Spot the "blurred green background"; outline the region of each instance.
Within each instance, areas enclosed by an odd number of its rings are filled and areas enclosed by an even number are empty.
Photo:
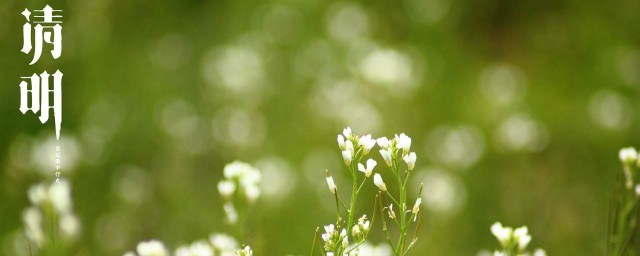
[[[1,0],[0,5],[0,211],[0,255],[13,255],[14,240],[22,227],[20,213],[29,203],[25,194],[30,185],[53,178],[55,135],[53,119],[43,126],[34,114],[18,112],[20,77],[60,68],[63,74],[62,176],[72,181],[74,208],[84,227],[77,248],[80,255],[120,255],[144,239],[159,238],[172,247],[206,237],[212,232],[225,232],[221,202],[216,189],[224,164],[237,159],[255,164],[264,174],[263,196],[252,211],[243,241],[251,245],[257,255],[307,255],[315,228],[333,221],[332,199],[324,181],[324,169],[330,170],[340,187],[348,187],[348,178],[334,137],[349,125],[359,134],[373,133],[374,138],[404,132],[413,138],[413,149],[418,155],[415,185],[425,182],[423,225],[414,255],[470,255],[499,246],[488,230],[495,220],[511,226],[528,225],[533,238],[530,248],[544,247],[550,255],[598,255],[604,252],[607,207],[615,176],[620,169],[616,153],[622,146],[639,145],[640,39],[639,0],[590,1],[566,0],[555,1],[451,0],[345,1],[341,2],[312,0],[233,1],[69,0],[31,1]],[[28,66],[32,56],[21,53],[24,8],[41,9],[46,4],[63,11],[63,57],[53,61],[46,47],[38,64]],[[377,244],[385,241],[379,233],[371,238]],[[362,211],[373,202],[363,200]]]

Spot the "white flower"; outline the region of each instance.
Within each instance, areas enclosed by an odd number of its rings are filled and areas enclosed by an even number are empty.
[[[148,241],[141,242],[137,245],[136,249],[139,256],[168,256],[169,254],[163,243],[157,240],[152,240]]]
[[[246,246],[242,249],[238,250],[236,254],[239,256],[250,256],[252,255],[252,251],[250,247],[251,246]]]
[[[392,153],[390,148],[386,149],[382,149],[379,151],[382,157],[387,165],[387,166],[391,167],[392,165]]]
[[[329,189],[331,192],[331,193],[335,194],[337,190],[337,187],[335,183],[334,182],[333,178],[330,176],[328,177],[326,177],[326,179]]]
[[[234,251],[238,248],[238,244],[236,240],[232,237],[228,235],[224,234],[217,234],[215,233],[210,236],[210,242],[213,247],[218,250],[223,251]]]
[[[511,227],[503,227],[501,223],[497,222],[491,226],[491,231],[493,235],[497,238],[503,247],[506,246],[511,238],[513,231]]]
[[[419,212],[422,199],[421,198],[417,198],[415,203],[413,207],[412,212],[413,214],[417,214]]]
[[[366,169],[365,166],[363,164],[359,163],[358,164],[358,169],[359,171],[364,173],[366,177],[370,177],[370,174],[371,176],[373,170],[377,164],[377,162],[376,161],[372,159],[368,159],[366,162]]]
[[[192,256],[214,256],[214,254],[213,250],[207,241],[203,240],[193,242],[189,248],[191,255]]]
[[[638,153],[636,149],[632,147],[626,147],[628,148],[624,148],[619,151],[619,157],[620,161],[627,164],[631,164],[638,160]]]
[[[416,158],[417,158],[415,152],[411,152],[403,157],[403,159],[407,165],[408,166],[408,170],[413,170],[415,166]]]
[[[368,154],[368,153],[372,147],[376,144],[376,140],[372,139],[370,134],[369,134],[361,137],[358,142],[358,145],[362,147],[364,151],[364,154]]]
[[[44,243],[45,237],[44,232],[42,228],[42,223],[43,217],[41,212],[37,208],[33,207],[29,207],[23,211],[22,216],[23,221],[25,226],[25,233],[28,238],[35,243],[40,246]]]
[[[74,238],[79,234],[80,226],[81,226],[80,222],[77,218],[77,217],[72,214],[68,213],[64,214],[60,217],[60,229],[63,235],[67,237],[68,238]]]
[[[233,162],[225,165],[224,167],[223,174],[224,172],[224,177],[228,179],[234,178],[240,176],[244,171],[247,168],[248,164],[239,161],[235,161]]]
[[[43,203],[43,202],[47,200],[47,190],[44,184],[41,183],[30,187],[28,191],[28,197],[30,202],[34,205],[39,205]]]
[[[245,194],[247,198],[250,203],[255,202],[256,199],[260,196],[261,192],[257,185],[250,185],[245,187]]]
[[[346,232],[343,228],[343,231],[345,231],[345,234],[342,240],[342,246],[343,248],[347,248],[347,247],[349,244],[348,240],[348,236],[346,236]]]
[[[396,147],[403,150],[405,154],[409,152],[411,145],[411,138],[406,135],[403,133],[399,135],[401,136],[395,135],[395,138],[397,142]]]
[[[636,195],[640,196],[640,184],[635,186],[635,191]]]
[[[346,146],[344,137],[342,135],[338,135],[337,138],[338,143],[339,147],[341,150],[345,150]]]
[[[380,174],[376,173],[375,175],[374,173],[374,180],[373,180],[375,185],[382,191],[386,191],[387,189],[385,184]]]
[[[223,197],[228,198],[235,192],[236,186],[234,182],[229,180],[222,180],[224,181],[220,181],[217,186],[219,192]]]
[[[344,162],[348,167],[351,163],[352,159],[352,151],[350,150],[344,150],[346,151],[342,151],[342,155],[344,160]]]
[[[223,208],[227,218],[227,220],[230,224],[234,224],[237,223],[238,216],[236,211],[232,203],[230,202],[226,202],[223,206]]]
[[[348,150],[352,152],[352,153],[355,152],[353,143],[349,140],[345,142],[345,150]]]
[[[366,215],[363,215],[362,217],[358,219],[358,225],[361,231],[368,232],[370,227],[370,222],[366,219]]]
[[[503,252],[499,251],[494,251],[493,256],[507,256],[507,254]]]
[[[527,246],[531,240],[531,236],[528,233],[528,228],[525,226],[518,228],[513,232],[513,236],[516,241],[518,241],[519,249],[524,250]]]
[[[327,251],[326,256],[334,256],[334,253],[332,252],[328,252]]]
[[[325,232],[328,233],[332,233],[334,232],[334,228],[335,228],[333,224],[329,224],[331,225],[324,226]]]
[[[353,134],[352,135],[352,131],[350,127],[345,128],[343,131],[343,135],[346,137],[344,138],[351,139]]]
[[[389,147],[390,147],[390,143],[388,139],[386,137],[382,137],[377,139],[377,143],[381,148],[385,149]]]
[[[545,250],[539,248],[535,250],[533,254],[533,256],[546,256],[546,254]]]
[[[357,237],[361,232],[360,227],[359,225],[354,225],[352,228],[352,229],[351,233],[353,237]]]
[[[70,212],[72,207],[71,194],[71,190],[69,182],[65,180],[61,180],[60,182],[53,183],[49,188],[48,194],[52,204],[56,210],[60,213],[65,213]]]

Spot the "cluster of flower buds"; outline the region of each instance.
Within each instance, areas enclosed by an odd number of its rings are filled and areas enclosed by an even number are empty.
[[[501,245],[502,249],[494,252],[494,256],[498,256],[525,255],[531,255],[530,253],[526,252],[528,245],[532,239],[528,232],[528,228],[524,226],[515,229],[515,230],[511,227],[504,227],[501,223],[497,222],[491,226],[491,231],[493,235],[497,238]],[[536,249],[532,255],[538,256],[542,256],[546,254],[543,249]]]
[[[32,205],[24,210],[22,215],[25,228],[25,233],[28,239],[32,242],[39,248],[46,244],[50,240],[55,238],[46,236],[49,235],[60,234],[65,239],[73,239],[77,237],[80,231],[80,222],[72,211],[71,186],[65,179],[48,185],[43,183],[30,187],[28,191],[28,198]],[[54,227],[49,223],[55,223]]]
[[[237,222],[237,213],[234,207],[233,202],[235,196],[243,196],[249,204],[253,203],[261,194],[259,186],[261,179],[261,175],[260,171],[249,164],[239,161],[235,161],[224,166],[224,179],[219,182],[217,186],[219,193],[226,201],[223,207],[229,223],[233,224]]]
[[[324,226],[325,234],[324,232],[321,236],[324,242],[324,249],[329,256],[329,253],[333,254],[333,252],[339,251],[340,248],[347,248],[349,242],[346,229],[343,229],[339,232],[332,223],[331,225]]]
[[[342,154],[345,165],[350,166],[354,159],[358,159],[366,156],[375,145],[376,144],[376,140],[372,138],[370,134],[359,137],[352,133],[352,129],[348,127],[343,130],[343,134],[337,136],[337,140],[339,146],[342,151]],[[376,165],[374,163],[371,169]]]
[[[353,238],[357,241],[361,241],[363,240],[370,229],[370,223],[367,219],[365,214],[362,217],[358,219],[358,223],[357,223],[352,227],[351,234]]]
[[[382,137],[377,139],[377,143],[381,148],[379,152],[385,163],[389,167],[393,166],[397,159],[402,159],[406,163],[408,171],[412,171],[415,167],[415,165],[417,158],[415,152],[410,152],[411,146],[412,141],[410,137],[403,133],[399,135],[396,134],[394,138],[390,140],[386,137]],[[386,191],[386,186],[381,176],[376,174],[374,177],[374,184],[382,191]]]

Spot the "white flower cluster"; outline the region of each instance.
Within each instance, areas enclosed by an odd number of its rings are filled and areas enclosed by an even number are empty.
[[[370,134],[364,135],[359,137],[354,134],[349,126],[343,130],[343,133],[337,136],[338,145],[342,151],[342,155],[345,165],[349,166],[356,161],[367,155],[377,143],[382,149],[379,151],[387,166],[391,167],[399,156],[406,164],[408,171],[412,171],[415,167],[415,163],[417,159],[415,152],[410,152],[411,145],[412,141],[410,137],[403,133],[399,135],[396,134],[394,138],[390,140],[386,137],[382,137],[377,139],[373,139]],[[367,178],[370,177],[377,163],[374,159],[367,159],[366,164],[357,163],[357,169],[364,174]],[[382,192],[387,190],[386,186],[380,174],[375,172],[373,182]],[[331,177],[327,177],[327,181],[331,192],[335,193],[336,188]]]
[[[363,156],[366,156],[375,145],[376,141],[375,139],[372,139],[370,134],[359,137],[352,133],[352,129],[348,127],[343,130],[343,135],[338,135],[337,139],[339,147],[342,151],[342,154],[345,165],[349,166],[352,164],[353,160]],[[374,160],[370,159],[371,160],[366,162],[370,173],[373,168],[376,164]],[[363,170],[366,170],[363,165]],[[366,174],[366,172],[361,170],[363,172]]]
[[[528,233],[528,228],[524,226],[515,229],[515,230],[511,227],[504,227],[501,223],[497,222],[491,226],[491,230],[492,234],[496,237],[502,246],[501,250],[494,251],[494,256],[512,256],[510,255],[527,256],[531,254],[526,251],[527,247],[530,242],[532,238]],[[536,249],[533,255],[538,256],[543,256],[547,254],[541,249]]]
[[[381,148],[379,152],[388,167],[392,167],[397,159],[402,159],[406,163],[408,171],[412,171],[415,167],[415,163],[417,159],[415,152],[410,152],[411,145],[412,139],[403,133],[399,135],[396,134],[394,138],[390,140],[386,137],[382,137],[377,139],[377,143]],[[380,175],[376,174],[374,176],[374,184],[382,191],[386,191],[386,186]]]
[[[324,226],[325,234],[324,232],[321,236],[324,242],[324,249],[327,253],[327,255],[333,255],[333,251],[334,252],[340,251],[341,247],[342,249],[346,248],[349,244],[347,233],[346,229],[343,229],[339,232],[332,223],[331,225]]]
[[[40,248],[52,237],[46,237],[44,224],[49,225],[54,222],[58,231],[49,231],[53,234],[61,234],[63,239],[72,239],[77,237],[80,231],[81,224],[77,217],[73,213],[72,209],[71,188],[69,182],[65,180],[60,180],[60,182],[50,184],[40,183],[29,188],[28,193],[28,198],[32,205],[24,210],[22,216],[25,227],[25,233],[28,239],[33,242]],[[44,219],[46,218],[51,218],[54,220]]]
[[[229,223],[233,224],[237,222],[238,216],[233,204],[234,196],[237,195],[243,196],[249,204],[254,203],[260,195],[261,193],[259,186],[262,178],[260,171],[249,164],[239,161],[235,161],[226,165],[223,171],[224,175],[224,179],[219,182],[217,186],[219,192],[226,201],[223,207]]]
[[[176,256],[212,256],[216,255],[227,256],[235,256],[237,255],[248,256],[252,255],[252,251],[250,247],[239,248],[237,241],[231,236],[224,234],[215,233],[210,236],[209,240],[202,240],[196,241],[188,245],[179,246],[175,251],[173,255]],[[171,255],[164,243],[158,240],[151,240],[141,242],[136,246],[136,252],[128,252],[123,255],[125,256],[167,256]]]
[[[619,152],[619,158],[622,163],[629,165],[637,164],[640,165],[639,159],[638,156],[639,156],[638,152],[635,148],[631,147],[625,147],[627,148],[622,148]]]
[[[365,239],[367,233],[369,232],[370,228],[370,223],[367,219],[366,215],[363,215],[362,217],[358,219],[358,223],[357,223],[352,227],[351,234],[353,238],[357,241],[361,241]]]

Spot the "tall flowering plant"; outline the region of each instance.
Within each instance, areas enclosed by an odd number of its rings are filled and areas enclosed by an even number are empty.
[[[340,191],[328,171],[326,179],[328,187],[335,199],[336,205],[336,222],[323,227],[325,232],[321,235],[323,243],[321,251],[323,255],[331,256],[336,255],[359,255],[361,246],[366,241],[377,212],[381,214],[382,229],[392,250],[394,255],[404,255],[416,243],[417,223],[413,239],[407,243],[408,228],[419,219],[420,213],[421,198],[418,198],[412,206],[408,205],[408,183],[416,161],[416,154],[410,151],[411,143],[411,138],[404,134],[396,135],[391,141],[385,137],[373,139],[370,134],[359,136],[353,133],[348,127],[336,138],[347,170],[351,176],[351,189],[350,200],[346,205],[340,196]],[[360,215],[356,213],[356,206],[363,187],[370,177],[379,191],[375,198],[371,221],[368,220],[366,214]],[[391,175],[396,183],[397,191],[395,195],[387,187],[381,174],[373,171],[378,164],[375,160],[367,157],[376,144],[381,148],[379,152],[385,164],[390,170],[386,175]],[[386,221],[395,224],[399,231],[398,237],[393,240]],[[312,253],[313,255],[315,247],[315,238]]]
[[[619,151],[619,159],[623,165],[622,172],[619,172],[615,190],[609,214],[608,228],[607,255],[637,255],[640,251],[637,249],[639,244],[637,241],[638,223],[640,219],[639,203],[640,197],[640,181],[638,173],[640,166],[638,151],[633,147],[624,148]]]

